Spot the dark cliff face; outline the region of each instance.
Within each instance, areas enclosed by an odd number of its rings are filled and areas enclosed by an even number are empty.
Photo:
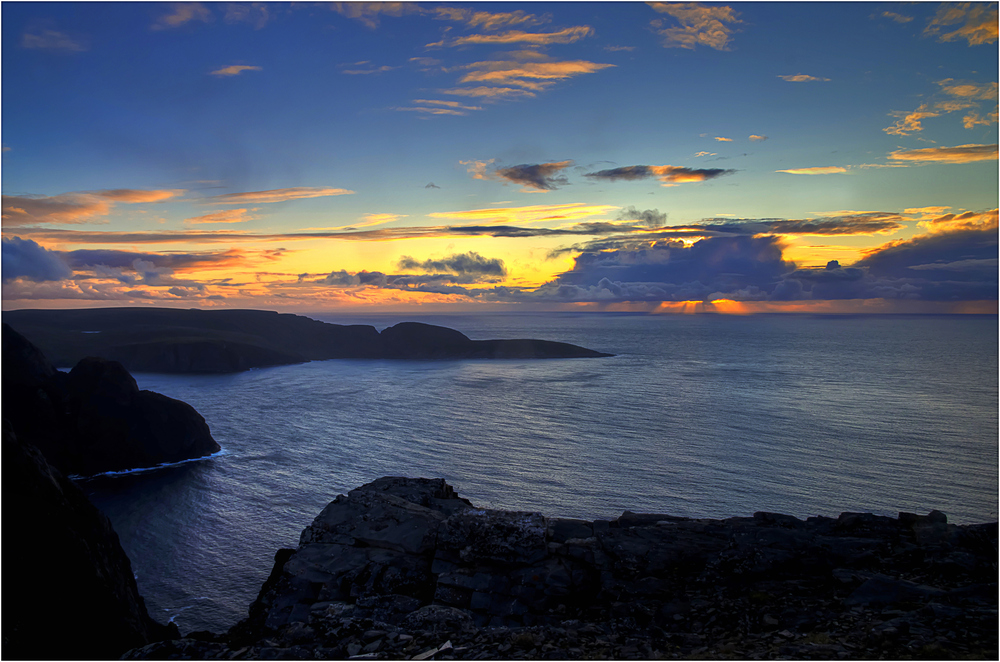
[[[203,418],[190,405],[153,392],[139,390],[135,381],[125,368],[117,362],[92,357],[81,360],[68,375],[55,370],[38,349],[22,336],[3,324],[3,411],[17,436],[39,447],[49,461],[63,473],[84,475],[146,467],[205,456],[220,450]]]
[[[507,359],[586,358],[610,355],[565,343],[536,340],[472,340],[454,329],[407,321],[379,332],[372,326],[331,324],[296,315],[254,310],[198,310],[118,308],[78,310],[25,310],[5,312],[5,319],[37,343],[57,366],[67,367],[90,355],[120,362],[128,370],[140,372],[186,373],[224,373],[271,366],[340,358],[441,359]]]
[[[4,659],[115,659],[132,647],[179,636],[175,625],[164,626],[151,620],[136,586],[131,566],[109,521],[87,499],[77,487],[47,463],[40,450],[17,437],[6,419],[3,424],[3,483],[6,496],[3,509],[4,552],[3,557],[3,638],[2,655]]]

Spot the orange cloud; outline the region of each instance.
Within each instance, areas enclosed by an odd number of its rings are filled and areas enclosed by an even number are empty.
[[[966,212],[959,214],[947,214],[921,222],[920,226],[924,227],[931,233],[938,233],[957,232],[973,230],[979,231],[998,230],[998,210],[994,209],[986,212]]]
[[[996,3],[966,3],[953,4],[945,3],[940,6],[937,13],[924,30],[924,34],[937,36],[940,42],[967,39],[969,46],[987,44],[996,42],[998,37],[998,12]],[[942,32],[943,27],[959,25],[953,32]]]
[[[749,140],[755,142],[759,142],[763,141],[768,140],[768,136],[764,135],[755,135],[755,134],[749,136]]]
[[[551,21],[548,15],[540,17],[532,14],[527,14],[520,10],[509,12],[492,13],[484,11],[474,11],[470,9],[450,7],[438,7],[433,10],[439,19],[465,23],[469,27],[492,30],[519,25],[529,26],[542,24]]]
[[[481,34],[459,37],[446,44],[450,46],[458,46],[474,44],[502,44],[525,43],[536,45],[563,44],[574,42],[594,34],[593,28],[586,26],[575,26],[551,33],[531,33],[520,31],[510,31],[498,34],[486,35]]]
[[[930,117],[937,117],[941,114],[929,110],[927,104],[923,104],[916,110],[909,113],[903,113],[896,111],[890,114],[896,116],[905,115],[893,125],[882,130],[891,135],[899,135],[904,136],[916,132],[923,131],[921,120]]]
[[[2,218],[5,226],[19,226],[40,223],[88,223],[92,219],[108,215],[116,202],[129,203],[139,203],[158,202],[182,194],[184,190],[144,190],[117,189],[99,191],[66,193],[53,196],[2,196]]]
[[[470,88],[453,88],[440,90],[441,93],[459,96],[474,97],[491,100],[520,97],[535,97],[534,93],[523,89],[504,87],[479,86]]]
[[[779,172],[791,174],[812,175],[833,174],[846,172],[848,168],[836,166],[827,166],[825,167],[814,167],[780,170],[775,172]]]
[[[221,68],[217,70],[210,72],[211,75],[220,76],[234,76],[238,75],[244,71],[260,71],[262,68],[258,66],[236,65],[232,65],[230,66]]]
[[[788,82],[828,82],[832,79],[827,78],[817,77],[804,74],[796,74],[794,75],[778,75],[778,77]]]
[[[958,82],[951,78],[947,78],[937,82],[944,92],[954,96],[962,97],[971,99],[990,100],[995,100],[998,96],[998,82],[993,82],[983,85],[972,82]]]
[[[719,50],[729,50],[728,41],[734,29],[726,23],[741,23],[734,10],[727,6],[707,6],[696,3],[679,3],[647,2],[649,6],[657,12],[666,14],[676,19],[682,26],[663,28],[663,23],[657,19],[651,23],[657,30],[663,39],[663,46],[693,49],[700,44]]]
[[[898,150],[889,154],[888,158],[898,161],[917,163],[942,163],[959,164],[979,161],[994,160],[998,159],[998,148],[997,144],[989,145],[968,144],[954,147],[939,147],[908,150]]]
[[[198,224],[211,223],[231,223],[244,222],[252,219],[253,217],[248,215],[251,210],[244,209],[233,209],[204,215],[185,219],[186,223]]]
[[[577,60],[575,61],[538,62],[497,61],[486,61],[474,63],[463,68],[472,70],[459,79],[459,83],[475,82],[518,86],[529,90],[540,91],[560,80],[584,74],[590,74],[616,65]]]
[[[336,188],[302,187],[251,192],[224,194],[205,198],[205,202],[220,204],[243,203],[267,203],[282,202],[290,200],[342,195],[355,193],[354,191]]]
[[[725,142],[730,142],[734,141],[730,138],[724,137],[716,137],[714,138],[716,141]]]
[[[156,22],[150,28],[154,30],[160,30],[178,27],[193,20],[208,22],[212,21],[212,15],[209,9],[199,2],[172,3],[173,13],[164,15],[158,18]]]
[[[974,112],[967,115],[963,118],[963,126],[967,129],[973,129],[975,126],[980,125],[988,126],[992,124],[996,124],[1000,118],[1000,107],[995,107],[994,111],[983,117]]]
[[[468,115],[467,110],[482,110],[482,106],[468,106],[456,101],[416,99],[412,102],[422,105],[415,107],[393,107],[392,109],[398,111],[406,111],[425,112],[430,114],[443,115]]]

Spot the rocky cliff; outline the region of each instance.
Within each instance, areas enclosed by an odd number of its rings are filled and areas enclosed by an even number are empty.
[[[273,570],[245,619],[225,634],[204,633],[131,651],[127,657],[260,658],[356,657],[398,659],[748,657],[813,658],[997,657],[997,524],[954,526],[939,512],[893,518],[857,513],[807,519],[762,512],[750,517],[718,520],[626,513],[612,522],[548,518],[536,513],[477,509],[442,480],[382,478],[334,499],[303,532],[297,550],[279,550]]]
[[[3,482],[5,497],[3,509],[3,659],[115,659],[130,649],[159,639],[179,637],[176,627],[160,625],[151,619],[137,589],[130,564],[108,519],[89,503],[85,495],[59,472],[50,466],[37,448],[18,438],[6,419],[3,425]]]
[[[131,375],[117,362],[91,357],[82,359],[68,374],[57,371],[38,348],[4,323],[2,337],[2,400],[4,416],[18,437],[38,447],[50,463],[65,474],[91,475],[97,473],[146,467],[205,456],[220,450],[203,418],[188,404],[150,391],[140,390]]]
[[[610,355],[569,344],[542,340],[472,340],[460,332],[443,327],[406,321],[384,330],[381,334],[372,326],[327,324],[302,316],[255,310],[189,310],[154,308],[111,308],[76,310],[24,310],[4,312],[5,321],[33,340],[57,367],[70,367],[86,356],[99,356],[121,363],[126,369],[138,372],[189,373],[218,373],[242,371],[252,368],[340,358],[453,359],[587,358]]]

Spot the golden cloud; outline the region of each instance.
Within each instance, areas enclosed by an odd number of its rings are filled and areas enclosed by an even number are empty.
[[[953,147],[939,147],[908,150],[898,150],[889,154],[887,158],[898,161],[921,163],[942,163],[957,164],[991,160],[996,160],[998,156],[998,148],[997,144],[989,145],[970,144]]]
[[[565,44],[574,42],[592,35],[594,32],[593,28],[586,26],[575,26],[551,33],[531,33],[520,31],[510,31],[498,34],[486,35],[481,34],[459,37],[446,44],[450,46],[458,46],[474,44],[501,44],[528,43],[534,45]]]
[[[116,202],[129,203],[139,203],[158,202],[184,193],[184,190],[146,190],[117,189],[87,192],[74,192],[61,194],[54,196],[2,196],[2,218],[5,226],[19,226],[40,223],[86,223],[95,218],[106,216]]]
[[[490,100],[495,100],[504,98],[527,97],[535,97],[534,93],[523,89],[507,87],[479,86],[468,88],[455,88],[438,90],[442,93],[458,96],[475,97]]]
[[[535,205],[531,206],[472,210],[449,212],[433,212],[426,216],[453,221],[470,221],[489,224],[512,223],[522,224],[572,220],[605,215],[620,208],[610,205],[589,205],[581,203],[568,203],[552,205]]]
[[[734,140],[733,139],[725,137],[715,137],[714,140],[722,142],[731,142]]]
[[[378,27],[380,14],[395,17],[400,17],[406,14],[416,13],[421,14],[427,12],[417,4],[404,2],[334,2],[329,6],[332,10],[346,17],[358,20],[371,29]]]
[[[972,82],[963,81],[959,82],[951,78],[947,78],[937,82],[943,91],[951,95],[971,99],[990,100],[994,100],[998,98],[998,82],[993,82],[983,85]]]
[[[988,126],[992,124],[996,124],[1000,118],[1000,106],[998,106],[990,113],[983,117],[974,112],[967,115],[963,118],[963,126],[967,129],[973,129],[975,126],[980,125]]]
[[[682,25],[657,30],[663,39],[663,46],[692,49],[699,45],[703,45],[719,50],[728,50],[728,41],[734,30],[726,23],[741,23],[734,10],[727,6],[707,6],[696,3],[681,3],[647,2],[649,6],[657,12],[666,14],[676,19]],[[659,21],[652,21],[654,28],[662,28],[663,24]]]
[[[485,11],[474,11],[470,9],[451,7],[438,7],[434,9],[438,19],[465,23],[469,27],[492,30],[519,25],[529,26],[542,24],[551,21],[550,17],[546,16],[541,17],[518,10],[511,12],[490,13]]]
[[[198,224],[211,223],[235,223],[248,221],[254,218],[248,214],[253,210],[243,209],[233,209],[199,216],[185,219],[186,223]]]
[[[779,172],[791,174],[812,175],[834,174],[846,172],[848,168],[837,166],[828,166],[824,167],[813,167],[792,169],[778,170],[774,172]]]
[[[476,82],[518,86],[529,90],[540,91],[560,80],[584,74],[590,74],[616,65],[577,60],[575,61],[538,62],[497,61],[486,61],[474,63],[463,68],[472,70],[459,79],[459,83]]]
[[[923,227],[931,233],[939,233],[956,232],[973,230],[977,231],[998,230],[998,210],[994,209],[986,212],[966,212],[959,214],[947,214],[919,223]]]
[[[764,135],[755,135],[755,134],[749,136],[749,140],[752,141],[757,142],[764,141],[768,139],[768,136]]]
[[[941,114],[929,110],[927,104],[923,104],[917,109],[909,113],[895,111],[890,115],[898,116],[903,115],[902,119],[899,120],[893,125],[882,130],[891,135],[897,135],[904,136],[916,132],[923,131],[921,120],[930,117],[937,117]]]
[[[998,37],[998,12],[996,3],[966,3],[955,4],[945,3],[940,6],[937,13],[924,30],[924,34],[937,36],[940,42],[967,39],[969,46],[987,44],[996,42]],[[953,32],[942,32],[943,27],[959,25]]]
[[[224,194],[208,197],[203,201],[218,204],[244,203],[267,203],[282,202],[290,200],[342,195],[355,193],[354,191],[336,188],[302,187],[289,188],[252,192]]]
[[[237,65],[232,65],[230,66],[221,68],[217,70],[210,72],[211,75],[220,76],[234,76],[238,75],[244,71],[258,71],[262,69],[260,66]]]

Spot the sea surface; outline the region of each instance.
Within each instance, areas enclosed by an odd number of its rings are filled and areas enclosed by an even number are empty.
[[[212,376],[135,374],[140,387],[189,402],[204,416],[224,451],[208,459],[147,471],[82,480],[79,485],[115,525],[153,618],[177,623],[183,633],[204,629],[222,632],[246,616],[281,547],[296,547],[300,531],[337,495],[384,475],[444,478],[476,506],[536,511],[552,517],[614,518],[626,510],[712,518],[747,516],[762,510],[804,517],[858,511],[888,515],[941,509],[954,524],[996,521],[998,504],[998,320],[996,316],[661,315],[568,313],[416,316],[313,316],[334,323],[369,323],[380,329],[408,319],[457,328],[473,339],[532,338],[565,341],[616,355],[601,359],[405,361],[335,360]]]

